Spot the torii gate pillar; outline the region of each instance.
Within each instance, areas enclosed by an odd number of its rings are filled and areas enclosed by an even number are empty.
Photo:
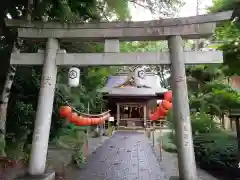
[[[46,45],[44,62],[43,63],[43,70],[41,79],[40,94],[39,92],[38,105],[37,110],[33,137],[32,144],[31,154],[29,168],[29,175],[41,175],[45,173],[46,160],[50,130],[52,114],[52,105],[53,107],[55,89],[57,73],[56,58],[57,52],[59,48],[59,44],[57,39],[53,38],[48,38]]]
[[[168,45],[170,53],[171,66],[172,76],[172,82],[171,82],[173,94],[173,114],[176,134],[177,142],[178,154],[178,158],[179,176],[183,180],[197,180],[196,165],[193,145],[190,115],[189,101],[188,96],[185,68],[183,52],[183,44],[181,36],[170,36],[168,40]]]

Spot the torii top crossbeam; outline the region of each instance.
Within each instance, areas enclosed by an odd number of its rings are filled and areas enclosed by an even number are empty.
[[[33,21],[15,20],[6,20],[7,26],[14,27],[18,27],[18,37],[25,38],[31,38],[35,39],[52,37],[57,38],[64,40],[74,40],[78,39],[86,41],[102,41],[106,39],[116,39],[129,41],[142,40],[165,40],[168,36],[175,35],[179,35],[183,37],[181,38],[192,39],[203,38],[212,35],[215,29],[215,22],[222,21],[230,19],[232,15],[232,11],[228,11],[219,13],[188,17],[181,18],[167,19],[156,20],[150,21],[132,22],[132,21],[127,22],[83,23],[72,23],[50,22]]]

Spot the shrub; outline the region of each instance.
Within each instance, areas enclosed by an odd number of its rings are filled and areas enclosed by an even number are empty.
[[[208,171],[214,171],[213,172],[221,173],[221,176],[227,176],[228,179],[233,179],[239,176],[240,173],[238,167],[238,158],[237,154],[238,150],[237,144],[237,138],[233,136],[228,134],[218,127],[216,123],[212,120],[211,116],[202,111],[191,115],[191,120],[193,136],[193,140],[196,160],[200,167]],[[176,152],[177,150],[176,146],[176,141],[174,133],[169,133],[164,136],[163,149],[169,152]],[[168,121],[173,122],[172,116],[168,116]]]
[[[217,171],[226,170],[224,171],[233,169],[232,170],[238,167],[237,148],[237,142],[236,138],[232,136],[225,133],[217,133],[213,134],[208,133],[204,134],[198,135],[194,137],[194,144],[195,154],[196,160],[202,168],[209,170],[219,170]]]
[[[73,125],[72,125],[68,127],[70,128],[63,128],[60,132],[57,138],[56,138],[51,142],[54,144],[59,148],[69,150],[73,152],[72,157],[74,163],[78,165],[76,166],[81,166],[85,161],[84,148],[83,148],[85,137],[86,139],[86,135],[84,131],[85,129],[85,127],[80,127]]]
[[[211,116],[203,111],[199,111],[201,112],[193,113],[191,115],[191,120],[192,130],[193,134],[205,133],[212,132],[218,132],[219,130],[219,129],[216,123],[213,121]],[[173,129],[174,127],[174,121],[173,114],[172,110],[168,112],[167,120],[169,123],[169,128]]]
[[[160,142],[161,140],[160,138],[162,138],[162,142],[163,147],[162,147],[165,151],[170,152],[177,152],[177,148],[174,142],[174,134],[171,132],[165,134],[161,137],[158,137],[157,141]]]
[[[195,113],[191,115],[191,120],[192,130],[193,134],[205,133],[214,132],[218,132],[219,130],[219,129],[216,123],[213,121],[211,116],[202,111]]]
[[[195,157],[198,164],[201,168],[214,173],[217,175],[223,176],[229,179],[240,178],[240,173],[238,167],[238,159],[237,154],[238,150],[236,137],[230,135],[223,132],[219,132],[217,133],[205,133],[193,136],[193,140],[195,153]],[[163,149],[168,152],[177,152],[177,148],[174,141],[174,137],[173,133],[168,133],[163,136]]]
[[[164,142],[163,145],[163,147],[162,147],[166,152],[175,153],[177,152],[177,148],[176,145],[170,142],[166,143],[168,142]]]

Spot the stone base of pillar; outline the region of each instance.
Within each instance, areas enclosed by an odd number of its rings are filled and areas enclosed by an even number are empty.
[[[168,179],[171,180],[180,180],[178,176],[172,176]]]
[[[169,180],[182,180],[177,176],[170,176]],[[197,179],[200,180],[200,178]]]
[[[29,175],[24,175],[26,176],[16,178],[15,180],[55,180],[55,172],[51,171],[46,172],[44,175],[33,176]]]

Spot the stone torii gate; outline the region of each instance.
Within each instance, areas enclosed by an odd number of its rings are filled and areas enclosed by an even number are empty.
[[[30,175],[43,175],[45,171],[46,157],[47,153],[53,103],[57,72],[57,66],[96,66],[100,65],[105,66],[112,65],[148,65],[171,64],[172,79],[173,103],[174,118],[176,123],[176,132],[178,152],[178,163],[180,179],[187,180],[197,180],[196,165],[192,139],[189,104],[186,80],[185,68],[185,64],[191,64],[222,63],[222,53],[218,51],[200,52],[184,52],[182,39],[195,39],[208,37],[214,33],[215,27],[215,22],[227,20],[231,19],[232,11],[220,13],[174,19],[168,19],[138,22],[123,22],[72,24],[53,22],[27,21],[19,20],[6,20],[6,24],[10,27],[18,27],[18,37],[23,39],[46,40],[46,48],[44,52],[32,53],[12,53],[11,58],[11,64],[24,65],[43,65],[42,77],[33,138],[29,171]],[[119,40],[123,41],[164,40],[168,40],[169,52],[119,53]],[[105,53],[83,53],[85,54],[67,53],[60,49],[60,42],[71,41],[105,41]]]

